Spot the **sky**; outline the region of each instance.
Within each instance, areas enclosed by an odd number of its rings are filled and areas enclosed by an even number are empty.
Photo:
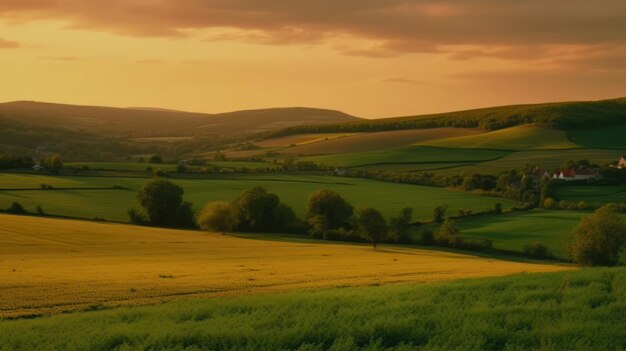
[[[157,107],[202,112],[221,112],[255,108],[301,106],[337,109],[360,117],[373,118],[430,113],[508,104],[574,100],[593,100],[626,96],[626,0],[412,0],[0,0],[0,101],[29,100],[88,105],[127,107]]]

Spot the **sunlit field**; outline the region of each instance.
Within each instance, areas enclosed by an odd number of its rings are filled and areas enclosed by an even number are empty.
[[[66,220],[0,215],[0,287],[2,294],[0,313],[1,317],[17,317],[108,306],[153,303],[184,298],[265,293],[307,288],[321,288],[418,282],[430,282],[471,277],[494,276],[525,272],[544,272],[571,269],[564,266],[515,262],[444,252],[388,246],[383,246],[376,250],[367,245],[334,244],[304,240],[294,242],[251,239],[219,234]]]

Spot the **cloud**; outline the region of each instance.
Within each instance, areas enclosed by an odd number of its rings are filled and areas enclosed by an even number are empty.
[[[0,5],[0,17],[17,23],[44,19],[63,20],[68,27],[102,31],[131,36],[148,37],[187,37],[195,30],[231,28],[230,33],[207,38],[210,40],[233,40],[271,45],[287,45],[324,42],[336,37],[351,37],[380,43],[376,48],[335,45],[335,49],[344,54],[374,57],[388,57],[409,53],[434,52],[448,52],[453,59],[493,58],[511,60],[523,60],[530,56],[539,56],[542,49],[567,45],[590,46],[611,44],[620,45],[626,44],[626,3],[622,0],[553,0],[549,1],[535,0],[516,1],[508,0],[329,0],[304,1],[282,0],[119,0],[97,1],[71,0],[1,0]],[[462,46],[473,46],[475,49],[458,49]]]
[[[0,38],[0,49],[9,49],[16,48],[20,47],[20,44],[18,42],[10,41]]]
[[[391,76],[393,77],[385,77],[378,79],[378,81],[388,83],[411,84],[424,84],[424,82],[419,81],[407,78],[399,77]]]

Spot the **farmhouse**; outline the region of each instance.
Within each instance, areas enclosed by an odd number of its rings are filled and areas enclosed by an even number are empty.
[[[552,178],[549,172],[539,167],[535,167],[532,173],[533,179],[537,185],[538,184],[540,183],[542,179],[546,179],[549,180]]]
[[[626,168],[626,156],[622,156],[618,162],[617,164],[617,168],[620,169]]]
[[[566,169],[555,172],[552,178],[558,180],[570,181],[585,180],[597,180],[600,176],[597,170],[586,168],[581,168],[577,169],[571,168],[570,169]]]

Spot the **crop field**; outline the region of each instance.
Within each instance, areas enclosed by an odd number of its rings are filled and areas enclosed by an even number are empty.
[[[267,148],[278,147],[282,147],[294,145],[301,145],[310,143],[323,141],[335,139],[353,135],[357,134],[359,133],[312,133],[310,134],[299,134],[291,135],[258,141],[254,143],[261,147]]]
[[[511,151],[475,149],[452,149],[418,146],[415,146],[392,150],[354,153],[307,157],[304,160],[310,160],[320,164],[335,166],[354,167],[380,165],[388,165],[395,166],[400,164],[439,163],[465,163],[480,162],[497,159],[505,156],[511,153]]]
[[[145,171],[149,167],[155,170],[160,170],[168,172],[176,171],[177,165],[173,164],[128,162],[69,162],[64,165],[70,168],[82,168],[85,166],[92,170],[130,171]],[[207,166],[230,169],[243,168],[255,169],[264,168],[275,168],[276,166],[270,163],[264,162],[236,161],[216,161],[212,162],[208,162]]]
[[[420,143],[423,145],[453,148],[483,148],[494,149],[517,150],[544,149],[566,149],[579,147],[578,145],[568,140],[566,132],[552,129],[542,128],[530,125],[522,125],[524,126],[513,127],[480,134],[443,139],[432,140]]]
[[[555,196],[560,200],[575,201],[575,202],[584,201],[588,203],[605,203],[614,202],[618,203],[621,202],[626,203],[626,187],[622,186],[569,186],[565,187],[557,187]]]
[[[211,179],[169,179],[185,189],[185,200],[193,203],[196,209],[200,209],[207,202],[217,200],[233,200],[242,192],[254,186],[260,185],[275,193],[300,216],[304,215],[305,203],[311,193],[320,188],[332,189],[339,192],[356,207],[363,206],[372,206],[378,209],[387,217],[396,215],[402,207],[414,207],[416,219],[430,219],[433,208],[439,205],[448,205],[451,212],[465,207],[476,211],[493,208],[495,203],[500,203],[506,208],[516,205],[514,201],[439,188],[381,182],[364,179],[325,176],[268,174],[252,175],[243,174]],[[18,202],[31,211],[39,204],[48,214],[87,218],[95,217],[118,221],[128,221],[126,210],[135,204],[135,190],[150,178],[96,177],[56,177],[46,176],[41,179],[34,175],[11,174],[0,174],[0,184],[11,184],[11,188],[34,188],[34,190],[0,190],[0,208],[8,208],[12,202]],[[43,181],[58,188],[65,187],[73,187],[78,189],[59,189],[45,190],[37,189]],[[113,184],[127,189],[112,189]],[[109,188],[107,189],[81,189],[79,188]]]
[[[472,135],[481,132],[475,129],[457,128],[435,128],[433,129],[417,129],[390,131],[367,133],[362,133],[340,138],[336,138],[324,141],[315,142],[283,149],[277,152],[288,154],[297,155],[318,155],[368,152],[373,151],[395,149],[412,145],[421,142],[429,140],[450,137]]]
[[[385,246],[377,250],[365,245],[338,245],[312,241],[286,242],[247,239],[218,234],[88,222],[19,216],[0,215],[0,272],[0,291],[0,318],[52,313],[90,307],[151,303],[193,296],[214,296],[283,291],[295,289],[366,285],[407,282],[427,282],[469,277],[494,276],[522,272],[541,272],[568,269],[558,266],[502,261],[450,253]]]
[[[607,128],[591,129],[585,129],[568,132],[569,138],[574,142],[583,146],[593,148],[603,148],[626,149],[626,125],[616,125]]]
[[[52,349],[111,349],[272,350],[467,350],[513,350],[586,351],[623,350],[626,346],[626,337],[623,331],[626,324],[626,268],[603,268],[539,274],[519,274],[513,276],[444,282],[433,284],[406,284],[290,292],[278,294],[169,302],[153,306],[124,307],[101,311],[82,312],[41,318],[0,322],[0,350],[29,351],[43,344]]]

